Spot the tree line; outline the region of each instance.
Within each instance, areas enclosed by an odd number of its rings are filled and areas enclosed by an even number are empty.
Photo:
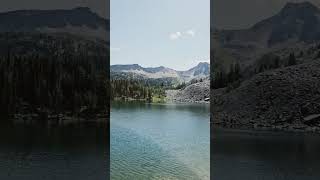
[[[236,82],[240,80],[241,76],[240,65],[237,63],[230,65],[229,71],[230,72],[226,73],[223,71],[216,71],[214,72],[213,83],[211,83],[211,87],[212,89],[216,89],[226,87],[231,84]]]
[[[239,86],[241,81],[243,77],[239,63],[235,63],[230,65],[229,72],[226,72],[222,70],[218,70],[214,71],[213,77],[213,83],[211,83],[211,88],[214,89],[222,88],[226,87],[231,88],[235,88]],[[297,59],[294,53],[290,53],[285,59],[281,59],[279,56],[267,54],[261,57],[260,62],[257,66],[256,64],[255,67],[249,74],[252,76],[256,74],[261,73],[268,70],[275,69],[282,67],[286,67],[291,66],[298,64]],[[301,57],[303,54],[303,52],[301,56],[301,52],[300,55]]]
[[[111,100],[113,100],[121,98],[129,98],[139,100],[145,100],[150,102],[153,101],[153,97],[160,98],[164,98],[165,94],[165,90],[163,87],[159,86],[153,86],[147,83],[142,80],[141,81],[137,80],[116,79],[114,79],[110,81],[111,96]]]

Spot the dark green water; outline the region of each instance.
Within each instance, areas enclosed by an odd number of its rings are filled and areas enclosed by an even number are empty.
[[[211,157],[212,159],[211,163],[212,171],[211,178],[214,180],[320,180],[320,135],[298,133],[278,132],[261,132],[218,129],[212,129],[212,139],[211,143],[212,151]]]
[[[0,180],[70,180],[74,179],[79,180],[89,180],[108,179],[108,150],[107,144],[109,136],[105,127],[57,127],[51,128],[32,125],[18,125],[11,127],[0,127]]]
[[[141,180],[160,179],[192,179],[197,180],[206,179],[210,179],[210,144],[209,109],[208,105],[163,104],[126,103],[113,103],[111,110],[111,179],[116,180],[128,180],[137,179]]]

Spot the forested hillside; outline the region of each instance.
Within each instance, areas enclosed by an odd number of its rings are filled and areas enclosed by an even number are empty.
[[[54,114],[67,114],[72,115],[87,116],[89,112],[107,111],[109,99],[108,94],[108,57],[109,51],[106,42],[93,41],[70,35],[64,34],[52,34],[14,33],[2,33],[0,36],[0,92],[1,97],[0,102],[0,110],[2,115],[12,116],[19,114],[32,114],[37,117],[47,117]]]
[[[111,87],[111,98],[114,100],[120,99],[135,100],[144,100],[150,102],[164,102],[169,99],[166,96],[166,90],[176,90],[183,89],[187,86],[199,82],[201,82],[209,76],[209,63],[203,62],[198,64],[198,65],[186,71],[177,71],[173,69],[167,68],[163,66],[157,67],[150,67],[146,68],[141,66],[137,64],[117,65],[112,65],[110,69]]]
[[[116,80],[112,79],[114,80],[111,80],[111,98],[112,100],[121,99],[125,99],[144,100],[150,102],[159,101],[163,101],[163,100],[165,96],[165,89],[163,86],[159,86],[151,85],[143,81],[133,80],[118,79]]]

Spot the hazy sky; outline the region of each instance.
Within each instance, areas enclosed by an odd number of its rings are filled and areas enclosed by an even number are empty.
[[[201,61],[205,61],[209,62],[210,18],[210,8],[209,4],[210,0],[111,0],[111,64],[139,64],[145,67],[149,67],[164,66],[179,70],[186,70],[197,64]]]
[[[109,4],[110,0],[1,0],[0,12],[4,12],[13,10],[30,9],[71,9],[75,7],[83,6],[88,7],[99,14],[100,16],[107,17],[109,13]]]
[[[257,22],[261,20],[265,19],[279,12],[282,8],[288,2],[303,2],[307,1],[307,0],[212,0],[212,14],[213,18],[211,19],[213,24],[216,28],[231,29],[238,29],[247,28],[253,25]],[[320,0],[308,0],[314,4],[320,7]]]

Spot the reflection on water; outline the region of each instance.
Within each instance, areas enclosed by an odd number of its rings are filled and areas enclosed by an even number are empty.
[[[320,177],[320,168],[319,164],[320,160],[320,136],[316,135],[311,135],[296,133],[272,132],[259,132],[213,129],[212,142],[212,164],[212,179],[221,180],[239,179],[254,180],[318,180]]]
[[[0,180],[7,180],[67,180],[74,179],[81,180],[108,179],[108,147],[107,149],[108,135],[106,127],[57,127],[53,128],[30,126],[19,126],[7,128],[2,127],[0,131]]]
[[[152,104],[134,103],[113,103],[111,110],[111,179],[142,179],[192,179],[196,180],[203,179],[209,179],[210,171],[210,155],[209,142],[210,138],[209,123],[209,107],[205,105],[169,104]]]

